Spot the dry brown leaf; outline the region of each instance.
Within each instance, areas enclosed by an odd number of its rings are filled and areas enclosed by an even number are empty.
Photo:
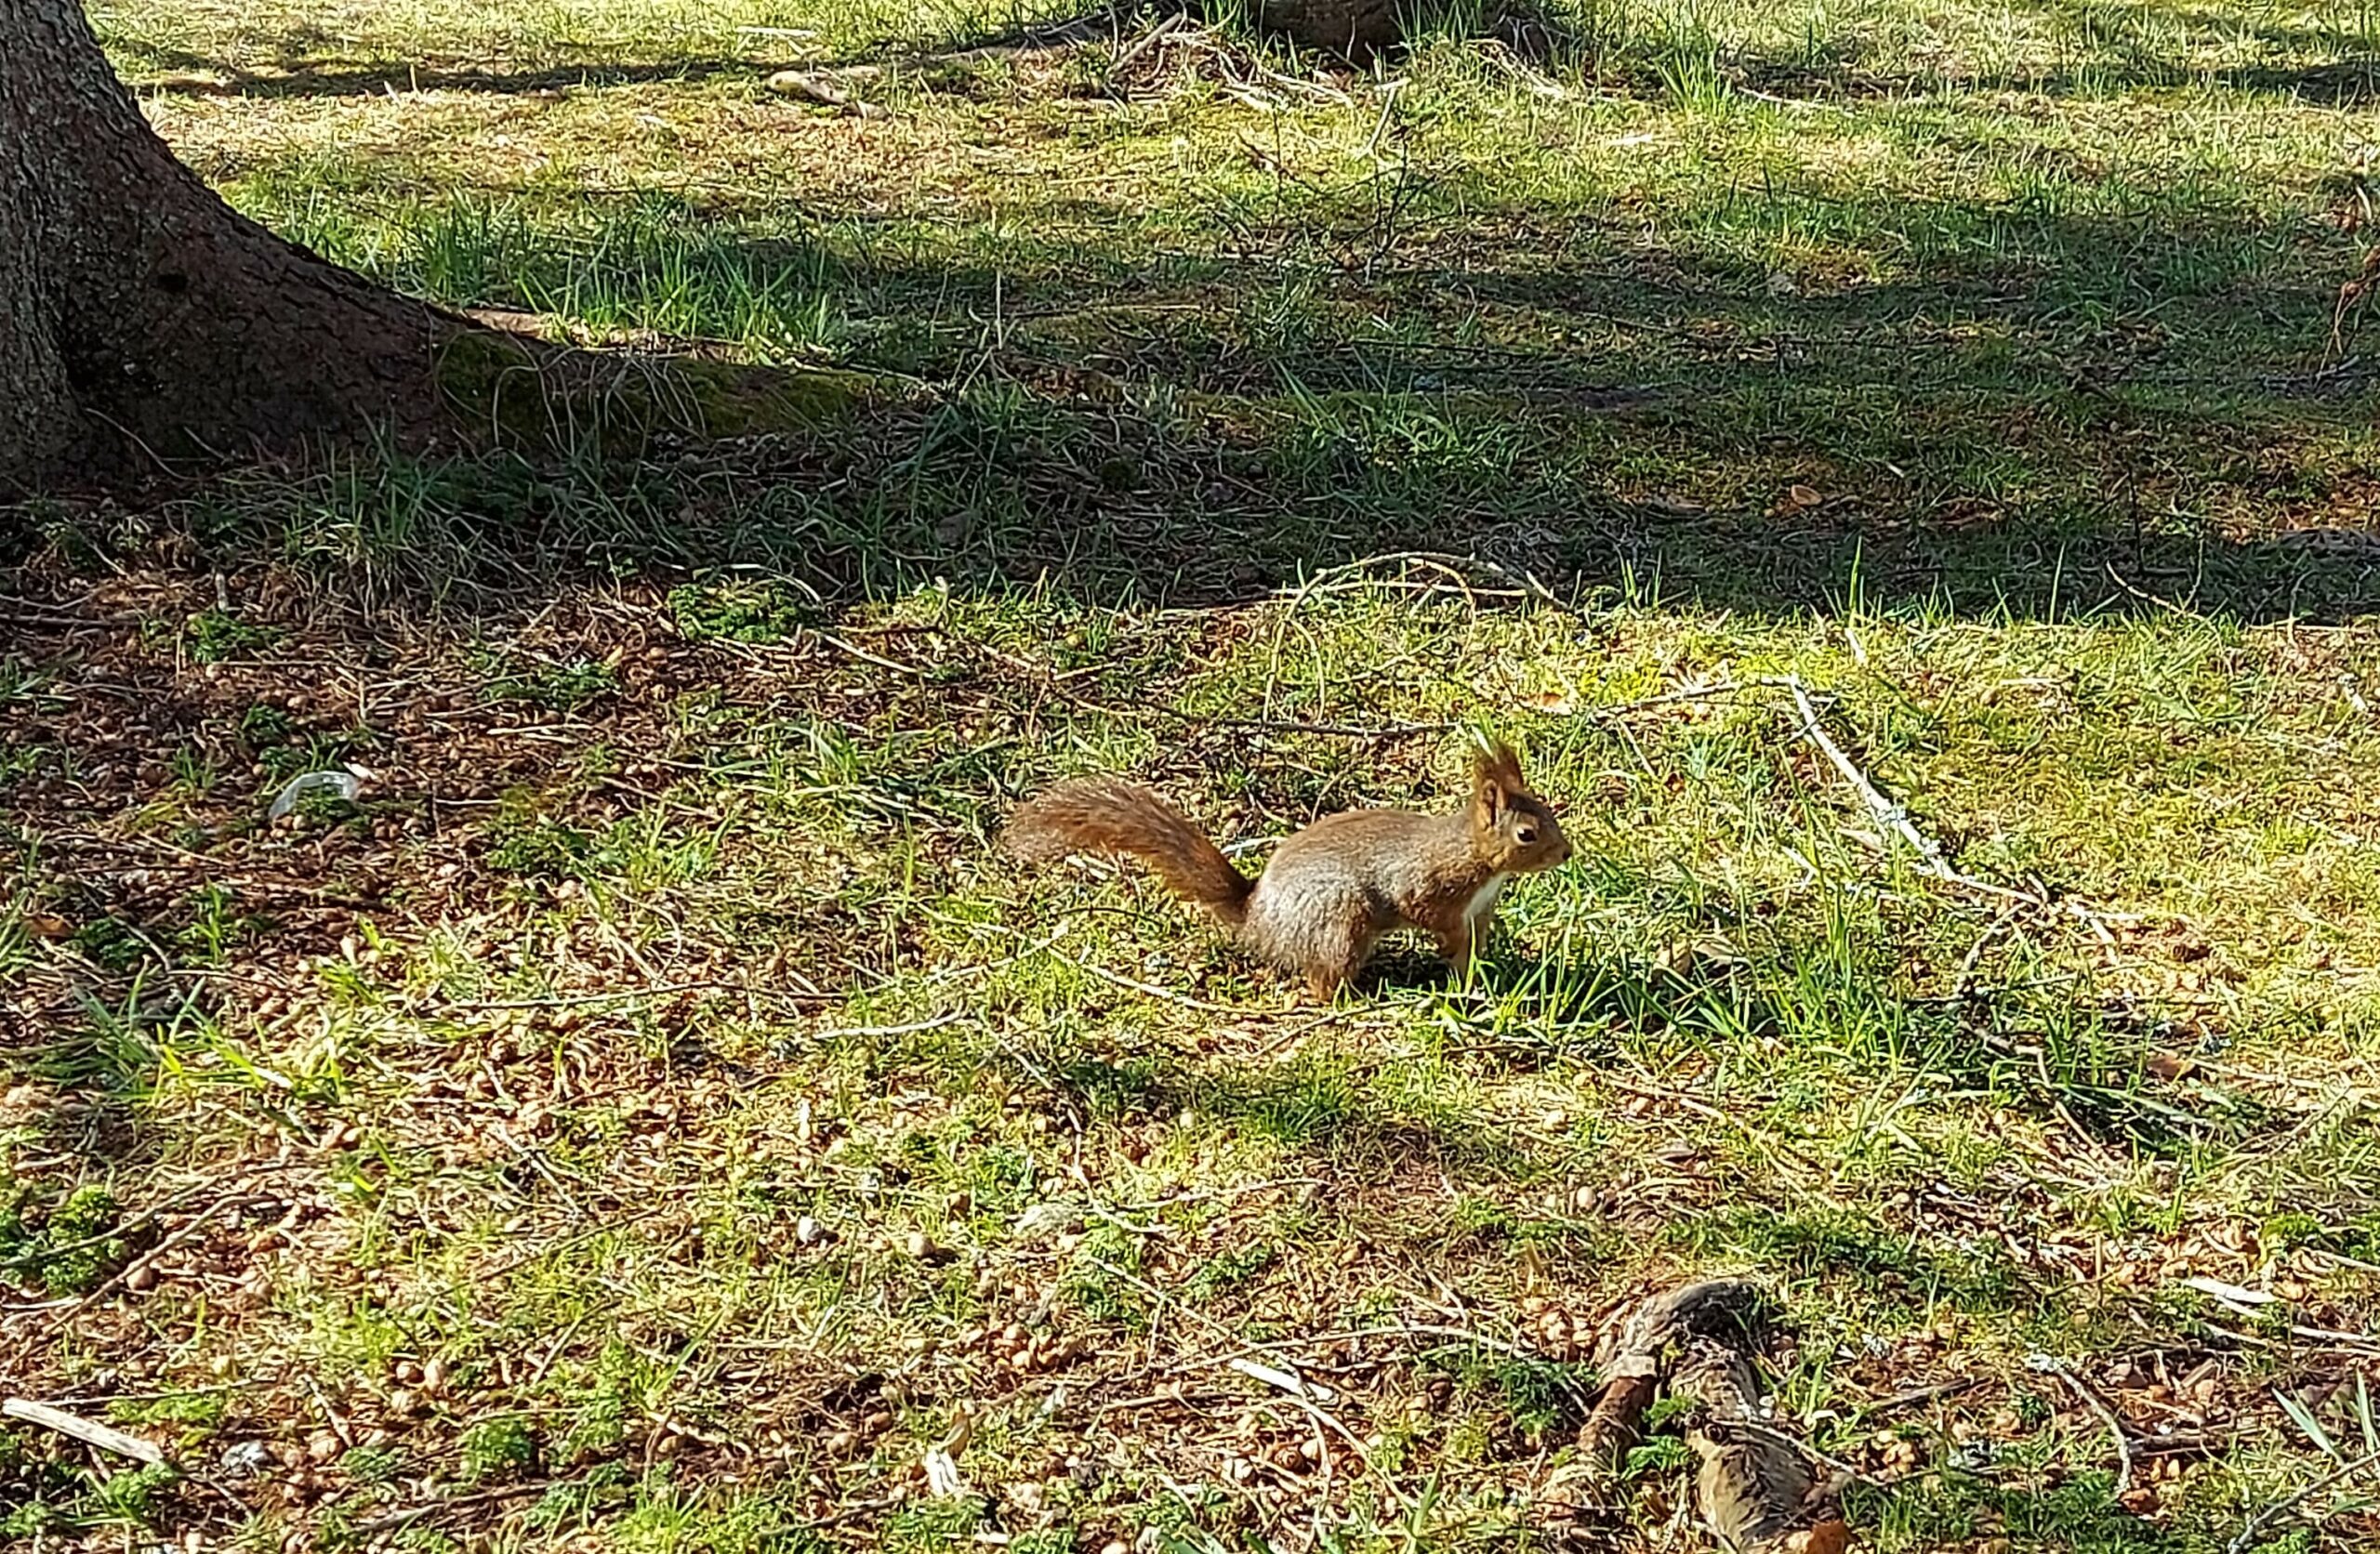
[[[1852,1547],[1852,1534],[1848,1524],[1839,1520],[1821,1522],[1805,1531],[1794,1534],[1787,1541],[1787,1547],[1796,1554],[1843,1554]]]

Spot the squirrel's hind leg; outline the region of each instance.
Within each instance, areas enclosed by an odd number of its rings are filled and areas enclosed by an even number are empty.
[[[1277,860],[1260,880],[1238,937],[1242,944],[1276,967],[1299,975],[1315,999],[1327,1003],[1357,975],[1385,923],[1355,883],[1330,872],[1299,871]]]
[[[1340,989],[1352,983],[1360,965],[1351,967],[1310,967],[1304,974],[1303,984],[1305,994],[1313,1003],[1327,1004],[1332,1002]]]
[[[1354,982],[1368,956],[1370,945],[1368,937],[1359,933],[1333,934],[1311,946],[1302,969],[1308,993],[1316,1002],[1329,1003],[1341,988]]]

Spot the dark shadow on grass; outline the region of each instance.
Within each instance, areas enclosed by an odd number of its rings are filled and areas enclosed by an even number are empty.
[[[1450,177],[1392,206],[1368,178],[1330,190],[1286,184],[1235,216],[1237,247],[1145,253],[1135,213],[1084,201],[1064,225],[1115,233],[1106,246],[1023,230],[998,254],[931,252],[879,217],[795,218],[651,194],[563,214],[496,197],[426,215],[415,246],[370,250],[386,280],[460,305],[566,309],[591,295],[627,326],[649,313],[698,335],[784,340],[879,375],[885,391],[824,428],[739,425],[728,444],[665,446],[662,463],[365,468],[284,517],[275,546],[317,549],[296,526],[400,501],[412,519],[379,573],[479,571],[500,598],[542,568],[781,571],[835,599],[901,591],[937,577],[978,590],[1050,583],[1090,599],[1210,606],[1262,597],[1326,566],[1403,548],[1480,552],[1570,592],[1775,613],[1864,605],[1992,618],[2178,610],[2244,620],[2343,621],[2380,606],[2380,542],[2366,532],[2380,483],[2361,454],[2376,396],[2358,362],[2324,365],[2337,283],[2360,259],[2353,238],[2282,230],[2236,190],[2094,184],[2112,214],[1805,191],[1746,217],[1878,254],[1874,277],[1776,276],[1728,249],[1647,248],[1616,216],[1516,207],[1492,183]],[[1435,216],[1461,211],[1458,247],[1429,236]]]
[[[1159,1042],[1147,1046],[1112,1046],[1105,1051],[1007,1055],[993,1060],[1022,1082],[1054,1096],[1058,1109],[1087,1120],[1130,1125],[1170,1118],[1185,1111],[1234,1123],[1240,1131],[1358,1175],[1370,1168],[1458,1167],[1467,1171],[1507,1169],[1528,1156],[1527,1143],[1498,1126],[1384,1110],[1373,1087],[1364,1083],[1357,1066],[1328,1056],[1251,1062],[1243,1052],[1203,1054]]]
[[[415,253],[367,249],[388,280],[456,304],[568,310],[589,296],[630,327],[648,315],[682,333],[788,341],[918,383],[829,427],[746,437],[677,468],[395,468],[354,479],[333,506],[403,496],[416,525],[380,570],[481,569],[500,596],[526,565],[789,571],[833,599],[945,580],[989,589],[1050,579],[1087,599],[1215,605],[1289,586],[1316,568],[1398,548],[1476,550],[1585,598],[1603,590],[1763,614],[1875,604],[1993,618],[2178,609],[2244,620],[2344,621],[2380,606],[2380,543],[2367,532],[2380,481],[2347,446],[2367,434],[2376,396],[2362,367],[2326,359],[2337,286],[2361,260],[2354,239],[2284,229],[2236,188],[2126,184],[2083,169],[2084,211],[2016,198],[1991,205],[1812,185],[1677,213],[1712,231],[1701,249],[1647,247],[1624,215],[1519,205],[1495,178],[1456,173],[1280,183],[1211,217],[1212,244],[1173,240],[1152,254],[1138,213],[1081,196],[1050,217],[1072,237],[1023,227],[994,254],[930,252],[873,212],[801,228],[731,206],[646,195],[606,204],[593,235],[524,204],[491,236],[502,196],[431,217]],[[1771,230],[1874,256],[1872,275],[1773,275],[1750,257]],[[602,77],[597,71],[488,77],[488,89]],[[1013,47],[1064,33],[1064,23],[976,40]],[[2269,41],[2279,55],[2307,56],[2323,40],[2295,33]],[[625,81],[731,67],[634,65]],[[385,71],[324,89],[403,86]],[[2129,19],[2076,16],[2118,43]]]
[[[997,253],[932,251],[876,218],[791,217],[651,193],[567,211],[495,197],[427,212],[407,242],[359,251],[390,282],[459,305],[564,311],[593,296],[624,327],[664,317],[681,334],[786,341],[878,376],[880,392],[812,425],[738,415],[724,443],[692,436],[630,451],[582,439],[571,462],[362,465],[305,490],[223,487],[198,509],[209,550],[255,545],[396,579],[483,585],[494,608],[566,570],[788,573],[832,605],[942,580],[971,590],[1053,586],[1089,600],[1214,606],[1263,597],[1332,564],[1401,549],[1473,551],[1531,573],[1557,593],[1777,614],[1862,605],[1999,619],[2181,610],[2246,621],[2345,621],[2380,606],[2380,540],[2367,533],[2380,481],[2363,454],[2376,396],[2360,364],[2323,365],[2337,283],[2361,257],[2352,237],[2284,230],[2237,190],[2091,182],[2107,213],[1804,188],[1742,215],[1726,200],[1702,213],[1721,235],[1707,247],[1648,247],[1622,216],[1519,205],[1494,180],[1450,174],[1396,192],[1368,174],[1330,189],[1286,182],[1231,214],[1232,242],[1146,251],[1140,213],[1084,201],[1065,226],[1114,234],[1100,245],[1023,229]],[[1728,223],[1875,253],[1873,276],[1769,275]],[[339,231],[294,233],[337,251]]]
[[[136,1012],[152,984],[127,978],[122,985],[128,989],[119,1007],[86,1007],[49,1027],[56,1038],[8,1052],[5,1070],[12,1081],[36,1086],[67,1098],[34,1117],[34,1152],[99,1163],[131,1155],[137,1147],[139,1105],[157,1079],[154,1054],[144,1046],[144,1021]]]
[[[1489,7],[1475,33],[1540,66],[1582,71],[1601,88],[1658,99],[1676,95],[1682,78],[1708,74],[1716,101],[1735,93],[1740,108],[1759,112],[1763,97],[1843,101],[1900,99],[1937,93],[2100,97],[2195,85],[2282,96],[2329,107],[2354,108],[2380,98],[2380,56],[2341,55],[2346,35],[2270,24],[2243,31],[2236,19],[2209,13],[2157,11],[2157,29],[2144,29],[2141,9],[2041,0],[2036,8],[2058,19],[2067,56],[2084,55],[2091,62],[2041,70],[1977,71],[1955,67],[1930,72],[1872,68],[1858,36],[1806,41],[1792,57],[1775,56],[1689,30],[1673,36],[1622,31],[1559,6],[1521,2]],[[337,59],[338,40],[318,29],[299,28],[282,39],[282,57],[271,68],[246,67],[139,39],[114,42],[111,52],[143,75],[142,90],[198,97],[333,98],[426,91],[509,95],[763,76],[788,64],[823,72],[874,68],[932,72],[1091,46],[1130,51],[1152,28],[1201,8],[1179,0],[1130,0],[1041,22],[985,29],[942,40],[889,41],[821,59],[606,59],[513,70]],[[2243,35],[2253,37],[2267,58],[2258,63],[2204,68],[2188,56],[2191,46],[2235,46]]]
[[[359,97],[421,92],[531,95],[585,87],[601,88],[657,84],[692,85],[721,78],[762,78],[774,67],[760,60],[681,59],[646,61],[593,61],[514,71],[342,61],[292,52],[272,69],[245,68],[178,49],[140,42],[112,45],[112,53],[141,73],[140,91],[184,96],[269,99]]]
[[[1102,7],[1044,24],[988,29],[926,46],[891,43],[822,59],[681,59],[642,61],[599,60],[513,71],[338,61],[287,46],[292,43],[328,46],[335,41],[323,36],[285,40],[283,59],[271,69],[245,68],[189,52],[139,41],[116,44],[112,51],[143,72],[142,90],[189,96],[272,99],[311,97],[334,98],[419,91],[512,95],[745,77],[756,80],[789,64],[822,72],[888,67],[926,70],[1061,50],[1112,39],[1124,44],[1168,15],[1179,15],[1184,7],[1175,4]]]
[[[1361,65],[1405,55],[1408,43],[1375,43],[1355,32],[1313,32],[1293,20],[1279,27],[1263,24],[1265,0],[1125,0],[1038,23],[985,30],[923,48],[909,45],[864,48],[821,63],[826,70],[863,67],[931,68],[1032,54],[1050,54],[1091,44],[1139,58],[1153,31],[1183,22],[1243,46],[1300,50],[1317,62]],[[1490,0],[1472,20],[1472,35],[1501,46],[1522,59],[1546,64],[1576,64],[1593,57],[1594,38],[1560,5],[1533,0]],[[1425,6],[1397,3],[1384,8],[1363,0],[1345,0],[1344,10],[1418,18],[1421,25],[1404,33],[1411,46],[1444,33],[1445,18],[1433,18]]]
[[[2341,109],[2367,107],[2380,99],[2380,59],[2364,59],[2314,66],[2277,65],[2252,67],[2224,72],[2220,79],[2230,85],[2297,99],[2311,103]]]
[[[427,91],[524,95],[583,87],[697,83],[719,78],[760,78],[788,65],[828,72],[865,66],[926,67],[1063,49],[1111,38],[1126,41],[1166,16],[1182,13],[1181,4],[1146,4],[1097,8],[1047,23],[987,29],[927,46],[890,43],[827,59],[679,59],[639,61],[598,60],[511,71],[339,60],[325,56],[338,41],[318,29],[299,28],[282,37],[282,58],[271,70],[247,68],[142,40],[117,41],[110,46],[112,55],[143,74],[142,90],[190,96],[273,98],[374,96],[393,92]]]
[[[2160,1065],[2187,1064],[2191,1047],[2151,1008],[2096,1000],[2065,981],[1974,988],[1960,997],[1929,996],[1910,989],[1901,952],[1888,929],[1872,926],[1839,942],[1803,928],[1783,934],[1737,925],[1741,955],[1672,968],[1628,956],[1557,955],[1505,944],[1459,984],[1437,959],[1400,934],[1386,941],[1346,999],[1357,1006],[1421,998],[1431,1011],[1418,1025],[1435,1034],[1427,1051],[1374,1059],[1321,1047],[1294,1059],[1250,1062],[1238,1042],[1266,1047],[1274,1025],[1293,1031],[1319,1012],[1250,1016],[1252,1034],[1196,1051],[1125,1037],[1103,1053],[1069,1049],[1013,1060],[1029,1082],[1063,1093],[1084,1119],[1158,1120],[1188,1107],[1295,1148],[1434,1160],[1474,1169],[1523,1169],[1538,1152],[1527,1134],[1466,1119],[1382,1114],[1366,1073],[1380,1063],[1421,1060],[1466,1072],[1519,1073],[1574,1067],[1638,1076],[1621,1090],[1689,1111],[1717,1105],[1752,1131],[1796,1132],[1794,1100],[1751,1077],[1736,1094],[1667,1093],[1642,1054],[1692,1072],[1748,1050],[1827,1050],[1835,1065],[1941,1085],[2124,1157],[2186,1160],[2212,1145],[2233,1151],[2281,1137],[2297,1118],[2234,1087],[2160,1076]]]

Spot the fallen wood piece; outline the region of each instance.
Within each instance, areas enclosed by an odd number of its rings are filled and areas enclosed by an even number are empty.
[[[799,71],[786,70],[771,75],[764,84],[769,91],[837,109],[855,117],[867,118],[881,116],[883,110],[866,102],[818,76]]]
[[[1886,1397],[1858,1408],[1857,1418],[1864,1419],[1911,1405],[1935,1401],[1970,1389],[1978,1384],[1981,1377],[1967,1376],[1908,1389]]]
[[[1831,1508],[1846,1473],[1821,1480],[1816,1469],[1823,1460],[1760,1410],[1760,1389],[1753,1359],[1769,1302],[1758,1286],[1743,1280],[1714,1280],[1680,1286],[1644,1299],[1598,1350],[1595,1363],[1607,1384],[1579,1432],[1581,1467],[1567,1471],[1610,1482],[1625,1465],[1629,1451],[1644,1439],[1646,1412],[1661,1394],[1690,1403],[1686,1439],[1699,1459],[1695,1491],[1699,1516],[1723,1546],[1738,1554],[1840,1554],[1849,1547],[1850,1531]]]
[[[1881,829],[1900,836],[1918,856],[1925,872],[1949,881],[1960,877],[1933,839],[1918,828],[1904,808],[1887,798],[1829,735],[1806,690],[1797,677],[1786,676],[1782,682],[1795,704],[1803,726],[1798,731],[1818,748],[1853,789]]]
[[[1185,13],[1175,12],[1160,20],[1139,38],[1120,51],[1108,64],[1108,71],[1111,76],[1160,41],[1187,20]]]
[[[1756,1319],[1767,1301],[1758,1287],[1745,1280],[1719,1279],[1679,1286],[1647,1298],[1632,1312],[1614,1339],[1598,1350],[1597,1363],[1608,1369],[1633,1357],[1657,1357],[1673,1342],[1688,1336],[1719,1337],[1730,1332],[1740,1333]]]
[[[152,1442],[43,1403],[14,1398],[0,1402],[0,1416],[22,1420],[67,1436],[100,1449],[152,1465],[167,1460],[164,1450]]]
[[[1726,1547],[1747,1554],[1784,1549],[1805,1522],[1817,1484],[1805,1456],[1790,1439],[1757,1420],[1758,1383],[1747,1355],[1721,1340],[1698,1339],[1673,1371],[1669,1387],[1673,1395],[1694,1399],[1699,1409],[1686,1440],[1700,1460],[1696,1485],[1698,1507],[1707,1525]]]
[[[2254,1308],[2273,1303],[2280,1298],[2271,1293],[2251,1289],[2204,1276],[2191,1276],[2179,1281],[2183,1286],[2206,1295],[2222,1303],[2244,1313],[2252,1311]]]
[[[1625,1464],[1629,1453],[1643,1441],[1642,1418],[1657,1395],[1659,1383],[1655,1375],[1616,1376],[1606,1387],[1580,1430],[1579,1442],[1582,1456],[1590,1467],[1606,1478],[1615,1477]]]
[[[1740,1280],[1714,1280],[1680,1286],[1647,1298],[1631,1313],[1617,1335],[1597,1350],[1596,1370],[1607,1382],[1578,1436],[1583,1458],[1605,1476],[1616,1475],[1643,1435],[1642,1419],[1658,1392],[1669,1350],[1688,1337],[1742,1331],[1755,1317],[1765,1299],[1755,1285]]]
[[[1696,1481],[1697,1508],[1703,1521],[1724,1547],[1739,1554],[1805,1554],[1814,1548],[1844,1549],[1849,1543],[1848,1528],[1830,1508],[1819,1504],[1825,1487],[1815,1482],[1800,1454],[1787,1442],[1771,1433],[1716,1425],[1692,1433],[1687,1440],[1701,1459]]]

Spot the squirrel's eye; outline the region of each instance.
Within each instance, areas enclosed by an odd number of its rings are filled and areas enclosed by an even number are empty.
[[[1521,845],[1530,845],[1536,840],[1537,833],[1533,827],[1524,825],[1516,828],[1515,838]]]

